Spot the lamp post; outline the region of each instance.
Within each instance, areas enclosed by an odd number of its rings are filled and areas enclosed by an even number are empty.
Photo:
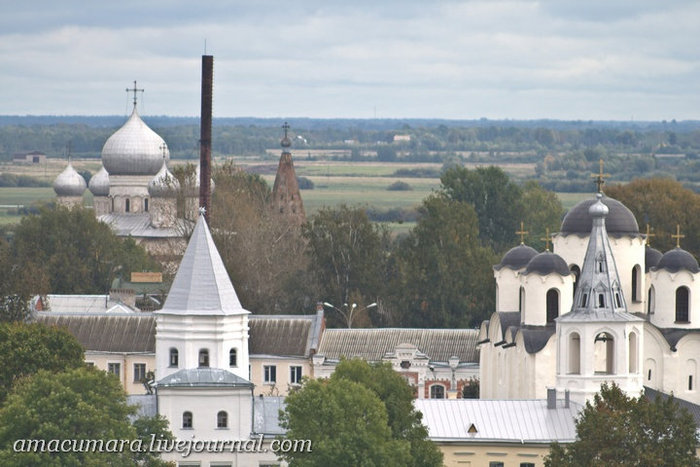
[[[363,311],[377,306],[376,302],[370,304],[365,307],[359,307],[355,302],[350,305],[344,303],[342,307],[346,310],[344,310],[335,306],[332,304],[327,302],[323,302],[324,306],[331,308],[335,310],[341,314],[346,322],[347,328],[352,328],[352,323],[355,312],[359,311]]]

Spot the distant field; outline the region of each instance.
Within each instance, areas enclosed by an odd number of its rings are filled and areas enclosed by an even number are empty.
[[[417,207],[440,183],[439,178],[425,178],[393,177],[394,173],[400,169],[432,169],[439,171],[442,164],[420,163],[397,163],[295,160],[297,175],[307,177],[315,184],[314,190],[302,190],[301,194],[308,214],[312,214],[322,207],[342,204],[372,207],[382,210]],[[30,205],[36,202],[53,200],[55,196],[52,187],[38,188],[0,188],[0,206]],[[51,181],[66,167],[66,160],[51,160],[44,166],[27,166],[8,164],[0,165],[0,171],[28,175]],[[269,184],[273,185],[277,162],[246,159],[238,164],[244,167],[255,168]],[[503,164],[503,169],[516,179],[534,174],[534,164]],[[566,209],[591,195],[586,193],[557,193]],[[87,170],[94,174],[99,170],[100,162],[94,159],[72,161],[78,171]],[[7,212],[13,208],[1,207],[0,212],[0,224],[20,221],[18,216],[10,216]],[[407,191],[391,191],[386,188],[397,181],[408,183],[414,189]],[[411,227],[411,223],[389,224],[395,232],[405,232]],[[86,191],[86,204],[91,204],[91,195]],[[172,163],[184,163],[189,162],[176,160]],[[475,163],[467,166],[473,168]]]

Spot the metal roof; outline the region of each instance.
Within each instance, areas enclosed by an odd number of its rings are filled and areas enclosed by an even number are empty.
[[[164,378],[157,382],[157,387],[210,387],[214,386],[219,387],[253,387],[252,383],[226,370],[215,368],[198,368],[194,369],[182,369]]]
[[[249,315],[249,355],[265,355],[309,357],[318,347],[322,326],[323,314],[321,312],[315,315]]]
[[[44,309],[59,313],[76,312],[81,313],[104,312],[120,304],[126,310],[134,311],[122,304],[118,301],[110,299],[108,295],[68,295],[48,294],[42,301],[42,305]]]
[[[428,429],[430,439],[434,441],[460,441],[464,442],[479,441],[530,443],[573,442],[576,438],[575,421],[581,406],[573,402],[569,402],[569,407],[563,407],[563,401],[557,401],[557,408],[547,409],[547,400],[517,400],[439,399],[418,399],[413,402],[417,410],[423,413],[423,423]]]
[[[274,396],[259,396],[254,398],[254,409],[253,432],[258,434],[273,435],[283,435],[287,431],[279,425],[279,412],[285,408],[284,397]]]
[[[157,313],[162,314],[195,315],[234,315],[250,313],[242,307],[206,223],[204,216],[200,215],[187,247],[164,305]]]
[[[36,321],[46,325],[66,328],[81,344],[87,351],[120,352],[128,352],[135,353],[146,352],[151,353],[155,352],[155,318],[153,314],[144,312],[123,314],[119,313],[58,313],[53,312],[40,312],[36,314]]]
[[[150,213],[146,212],[144,213],[110,213],[98,217],[99,220],[109,225],[117,236],[130,236],[140,238],[180,238],[186,230],[183,226],[171,228],[156,228],[151,225]],[[178,218],[177,222],[186,222]]]
[[[397,346],[404,343],[413,344],[432,361],[441,362],[447,362],[451,356],[458,356],[461,362],[479,362],[479,356],[476,344],[479,330],[473,329],[417,329],[386,328],[382,329],[326,329],[322,335],[318,353],[330,359],[338,359],[342,357],[352,358],[357,357],[369,361],[380,361],[387,353],[394,352]]]

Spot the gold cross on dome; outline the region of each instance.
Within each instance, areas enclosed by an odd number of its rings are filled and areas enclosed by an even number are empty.
[[[521,244],[524,244],[524,236],[529,233],[528,231],[524,231],[524,224],[522,220],[520,223],[520,230],[516,230],[515,234],[520,236]]]
[[[685,235],[680,234],[680,228],[679,224],[677,224],[676,229],[676,235],[672,234],[671,237],[676,239],[676,247],[679,248],[680,246],[680,240],[681,238],[685,238]]]
[[[591,177],[595,179],[594,183],[596,184],[598,193],[602,193],[602,187],[605,183],[605,178],[610,177],[610,174],[604,173],[603,167],[604,163],[602,157],[599,161],[599,174],[592,174]]]
[[[650,227],[648,223],[646,226],[646,236],[645,245],[648,246],[650,245],[650,237],[654,237],[657,235],[650,232]]]
[[[549,228],[546,228],[546,233],[545,237],[539,239],[541,240],[545,240],[546,242],[546,251],[549,251],[550,237],[550,235]]]

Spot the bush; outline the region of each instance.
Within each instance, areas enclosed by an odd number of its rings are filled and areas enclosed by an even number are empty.
[[[402,181],[398,181],[393,183],[387,187],[387,190],[392,191],[409,191],[414,189],[407,183]]]
[[[299,189],[304,190],[310,190],[314,189],[314,185],[313,181],[306,177],[301,176],[303,177],[297,177],[297,181]]]

